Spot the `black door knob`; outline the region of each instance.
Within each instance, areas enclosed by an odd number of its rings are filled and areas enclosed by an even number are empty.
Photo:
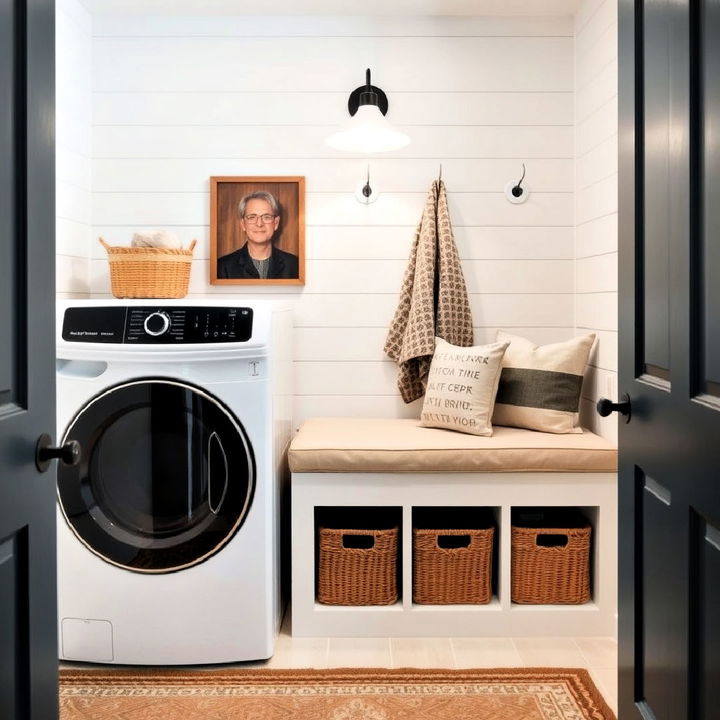
[[[36,466],[40,472],[46,472],[49,468],[51,460],[58,459],[66,465],[73,466],[77,465],[80,461],[81,457],[81,447],[78,441],[73,440],[60,447],[55,447],[51,445],[52,441],[51,436],[45,433],[39,437],[36,447]]]
[[[626,423],[630,422],[631,416],[631,402],[627,393],[622,396],[620,403],[614,403],[610,400],[606,398],[600,398],[597,403],[596,408],[598,414],[604,417],[608,416],[613,412],[618,412],[626,417]]]

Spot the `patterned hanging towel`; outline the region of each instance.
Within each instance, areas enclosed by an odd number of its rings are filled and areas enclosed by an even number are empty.
[[[385,353],[399,365],[398,387],[405,402],[410,403],[424,394],[436,336],[456,346],[471,346],[473,342],[473,326],[467,291],[450,221],[444,183],[437,179],[432,185],[413,243],[401,290],[399,303],[389,329],[384,348]]]

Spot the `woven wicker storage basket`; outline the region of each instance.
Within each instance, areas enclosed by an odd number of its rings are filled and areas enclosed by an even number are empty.
[[[591,528],[587,522],[582,520],[567,527],[525,527],[513,524],[511,528],[511,598],[513,603],[530,604],[581,604],[590,600],[589,560],[590,556]],[[568,539],[565,545],[546,546],[541,543],[551,540],[548,536],[564,536]]]
[[[176,249],[111,246],[101,238],[98,239],[108,254],[112,292],[116,298],[181,298],[186,296],[188,289],[193,251],[197,240],[192,241],[187,249]]]
[[[491,575],[494,528],[484,529],[451,529],[447,530],[413,529],[413,602],[420,604],[485,604],[490,601],[492,593]],[[469,544],[465,547],[440,547],[440,540],[442,536],[469,537]]]
[[[378,530],[354,529],[338,529],[319,527],[319,555],[317,600],[322,604],[355,606],[364,605],[387,605],[395,603],[398,599],[397,582],[398,527]],[[347,536],[369,536],[374,540],[371,548],[345,547],[343,539]]]

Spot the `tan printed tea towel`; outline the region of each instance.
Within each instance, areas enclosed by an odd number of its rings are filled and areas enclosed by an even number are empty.
[[[385,353],[399,365],[398,387],[405,402],[409,403],[423,395],[437,335],[455,346],[473,346],[473,326],[466,286],[451,226],[444,183],[436,179],[428,195],[422,217],[416,232],[402,286],[399,303],[389,329],[384,348]]]

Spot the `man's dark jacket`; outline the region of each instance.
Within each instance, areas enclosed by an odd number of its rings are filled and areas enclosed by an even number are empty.
[[[259,274],[248,252],[247,243],[242,248],[219,258],[217,262],[217,279],[259,279]],[[299,278],[298,260],[296,256],[273,247],[268,268],[268,279],[295,279]]]

